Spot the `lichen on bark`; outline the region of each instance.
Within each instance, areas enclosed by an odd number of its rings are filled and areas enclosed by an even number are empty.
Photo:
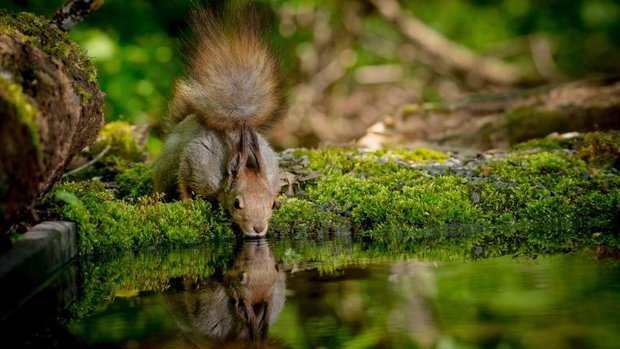
[[[26,95],[24,95],[21,85],[10,83],[1,76],[0,77],[0,89],[6,93],[5,98],[5,102],[9,108],[14,108],[14,113],[17,117],[18,127],[25,127],[30,138],[35,148],[38,160],[42,161],[42,155],[41,142],[36,117],[38,111]]]

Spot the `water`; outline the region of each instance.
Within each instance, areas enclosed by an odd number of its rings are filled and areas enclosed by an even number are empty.
[[[473,260],[433,261],[405,255],[391,258],[388,250],[381,256],[355,244],[328,243],[312,246],[312,257],[302,247],[256,240],[239,247],[204,248],[121,256],[103,263],[81,265],[84,282],[81,297],[73,305],[63,335],[86,347],[154,348],[245,347],[252,344],[269,347],[306,348],[618,348],[620,341],[620,263],[616,260],[600,260],[590,253],[534,257],[505,257]]]

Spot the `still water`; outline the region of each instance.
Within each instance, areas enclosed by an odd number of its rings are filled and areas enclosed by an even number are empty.
[[[66,323],[69,334],[84,346],[102,347],[147,348],[246,347],[252,345],[279,348],[614,348],[620,348],[620,263],[614,259],[598,259],[591,253],[530,257],[506,257],[482,259],[435,260],[403,255],[391,258],[389,251],[382,254],[366,254],[354,244],[344,247],[327,243],[312,249],[322,251],[313,257],[303,253],[300,248],[261,240],[254,240],[205,258],[212,250],[203,248],[167,252],[165,256],[146,253],[107,262],[111,269],[129,268],[114,277],[103,272],[107,265],[85,266],[84,280],[98,280],[101,287],[83,286],[81,300]],[[135,276],[147,264],[149,277]],[[82,299],[100,299],[96,305]]]
[[[63,348],[206,348],[247,347],[298,348],[620,348],[620,261],[617,256],[602,258],[591,251],[534,257],[492,257],[480,246],[468,251],[428,249],[413,251],[401,243],[390,246],[356,243],[346,240],[308,243],[256,240],[223,243],[185,249],[141,251],[94,259],[83,258],[71,264],[49,281],[44,289],[0,323],[0,348]]]

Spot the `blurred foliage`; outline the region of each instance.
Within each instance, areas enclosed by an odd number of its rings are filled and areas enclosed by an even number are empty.
[[[64,176],[73,179],[88,179],[97,178],[106,181],[114,180],[121,173],[137,165],[140,167],[145,167],[144,162],[147,158],[144,142],[145,135],[142,129],[125,121],[113,121],[104,125],[96,141],[90,146],[80,151],[74,159],[69,167],[72,170]],[[144,178],[150,175],[150,170],[145,174],[140,174],[136,172],[134,176],[138,175]],[[146,187],[142,189],[136,189],[143,195],[147,194]],[[153,186],[150,184],[142,184],[146,186]],[[125,180],[131,177],[123,177]]]
[[[157,121],[165,109],[166,101],[174,79],[181,71],[179,61],[174,56],[179,47],[178,37],[181,31],[181,26],[191,3],[184,1],[163,1],[153,2],[144,0],[127,2],[111,0],[106,3],[70,32],[70,37],[85,47],[98,68],[101,88],[106,94],[106,105],[105,114],[107,120],[126,120],[136,124],[152,123]],[[12,10],[30,11],[38,14],[50,16],[63,4],[64,0],[26,0],[24,1],[9,1],[5,6]]]
[[[475,49],[497,55],[508,54],[519,46],[528,35],[537,34],[548,35],[555,48],[555,58],[561,71],[573,76],[579,76],[595,72],[604,73],[618,73],[620,69],[618,62],[620,55],[620,38],[617,34],[620,30],[620,2],[613,0],[548,0],[544,1],[526,0],[464,0],[418,1],[408,0],[409,8],[420,18],[447,36],[458,42]]]
[[[371,1],[264,0],[259,2],[273,12],[275,46],[283,57],[287,79],[291,86],[291,118],[315,121],[295,121],[270,135],[277,146],[314,145],[319,141],[348,139],[361,133],[383,113],[389,112],[405,102],[435,101],[493,87],[451,72],[411,43],[396,25],[381,17]],[[400,0],[409,17],[414,16],[448,38],[482,55],[533,68],[538,56],[552,67],[544,79],[568,79],[620,73],[620,2],[613,0],[462,0],[424,1]],[[185,21],[192,2],[183,0],[161,1],[135,0],[131,1],[110,0],[70,32],[70,36],[86,48],[98,67],[101,87],[107,96],[106,120],[126,120],[135,124],[154,124],[156,132],[175,78],[182,73],[180,51],[183,33],[188,34]],[[63,0],[2,0],[2,6],[16,11],[24,10],[50,16]],[[151,150],[157,152],[158,142],[150,142]]]

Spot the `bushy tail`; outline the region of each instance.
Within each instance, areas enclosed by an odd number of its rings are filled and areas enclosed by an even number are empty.
[[[274,54],[261,33],[261,19],[256,9],[252,6],[234,10],[230,9],[221,15],[214,14],[212,10],[202,8],[192,11],[190,22],[196,40],[188,46],[186,57],[187,78],[177,82],[174,97],[170,107],[167,123],[174,125],[191,113],[198,115],[202,121],[212,128],[224,130],[240,129],[244,125],[264,130],[280,118],[284,108],[284,102],[279,60]]]

